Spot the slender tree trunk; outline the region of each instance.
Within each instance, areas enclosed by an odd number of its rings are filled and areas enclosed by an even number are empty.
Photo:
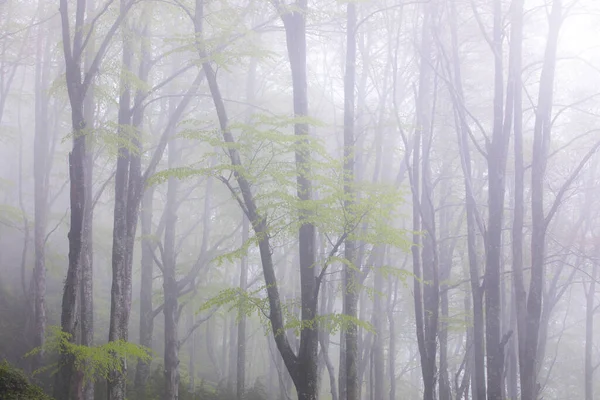
[[[354,2],[347,2],[347,38],[345,72],[344,89],[344,158],[343,162],[344,190],[347,198],[344,205],[345,209],[351,209],[354,195],[354,159],[355,155],[354,142],[355,97],[356,43],[356,6]],[[361,387],[358,377],[358,333],[356,323],[350,322],[346,327],[344,334],[345,348],[345,386],[346,394],[344,398],[350,400],[359,400]],[[349,265],[344,266],[343,279],[343,312],[352,319],[358,319],[357,311],[359,290],[357,270],[354,241],[346,239],[344,249],[344,257]]]
[[[49,100],[47,95],[50,67],[50,46],[42,40],[46,34],[44,25],[39,25],[39,37],[37,45],[37,60],[35,72],[35,128],[34,151],[34,233],[34,243],[35,259],[33,277],[33,307],[34,315],[33,346],[42,348],[45,341],[46,315],[46,304],[45,300],[46,288],[45,242],[47,225],[48,203],[48,190],[50,170],[49,158],[51,157],[49,144],[48,111]],[[41,366],[43,351],[33,359],[32,371]]]
[[[549,30],[540,82],[534,134],[531,180],[532,227],[531,242],[531,255],[532,259],[531,276],[527,301],[527,314],[525,326],[526,335],[524,353],[521,359],[521,380],[522,400],[535,400],[538,395],[539,386],[537,382],[536,369],[538,341],[538,337],[542,307],[542,298],[544,281],[545,243],[547,227],[546,217],[544,213],[544,184],[551,130],[551,118],[553,99],[554,78],[556,65],[556,57],[558,37],[562,20],[562,0],[553,0],[549,23]]]
[[[396,341],[395,325],[394,310],[398,294],[398,280],[389,279],[388,292],[389,297],[388,306],[389,341],[388,357],[389,367],[389,377],[390,383],[389,400],[396,400]],[[393,292],[392,289],[392,284],[393,286]]]
[[[237,337],[237,346],[236,391],[238,400],[242,400],[244,396],[245,390],[246,360],[246,320],[245,315],[243,312],[238,324]],[[241,260],[240,267],[240,290],[245,291],[247,286],[248,266],[247,256],[244,255]],[[249,238],[249,222],[246,216],[243,216],[242,231],[242,244],[245,244]]]
[[[594,336],[594,316],[596,309],[595,299],[596,291],[596,282],[598,266],[595,262],[592,268],[592,274],[586,297],[586,327],[585,350],[585,367],[584,371],[585,379],[585,400],[594,400],[594,371],[593,358]]]
[[[93,172],[94,162],[92,140],[86,143],[86,160],[85,183],[86,203],[88,206],[85,211],[84,224],[84,241],[81,261],[82,265],[80,310],[81,314],[81,344],[85,346],[93,346],[94,342],[94,313],[93,290],[93,214],[94,210],[93,199]],[[88,121],[88,131],[93,133],[95,114],[95,103],[93,86],[90,86],[86,93],[84,101],[84,116],[86,121]],[[94,400],[94,390],[95,386],[94,382],[88,381],[83,383],[83,400]],[[91,67],[92,59],[95,49],[93,37],[90,37],[86,51],[85,62],[86,66]],[[93,0],[88,0],[88,7],[92,16],[95,4]]]
[[[501,334],[501,304],[500,281],[502,233],[504,209],[506,157],[512,120],[509,116],[512,111],[512,88],[509,81],[509,91],[507,95],[506,120],[504,121],[503,93],[502,28],[502,12],[500,0],[494,0],[493,52],[495,61],[494,72],[494,120],[491,144],[487,155],[489,183],[488,188],[488,226],[486,238],[485,295],[485,304],[487,379],[488,400],[502,400],[503,392],[502,388],[504,355]]]
[[[154,263],[152,254],[153,250],[153,242],[150,236],[152,232],[153,204],[154,187],[149,187],[145,191],[143,196],[140,221],[141,227],[141,270],[140,293],[140,316],[139,335],[140,345],[150,348],[152,348],[152,341],[154,322],[152,298],[153,292],[153,281]],[[145,388],[146,382],[150,372],[150,362],[139,360],[136,367],[135,384],[136,392],[139,400],[146,398]]]
[[[429,157],[432,135],[430,115],[432,109],[431,102],[431,79],[432,51],[431,40],[434,10],[435,4],[425,4],[420,49],[421,66],[417,99],[417,127],[414,135],[413,164],[412,168],[411,185],[413,200],[413,243],[414,296],[417,337],[420,356],[424,391],[423,400],[434,400],[436,396],[436,360],[439,301],[439,286],[435,245],[435,220],[433,210]],[[418,233],[422,228],[426,231],[422,253],[419,248],[420,238]],[[421,280],[428,282],[425,286]]]
[[[308,104],[306,60],[306,22],[307,0],[299,0],[298,9],[281,15],[286,33],[286,40],[292,76],[293,92],[293,105],[295,117],[302,118],[308,116]],[[318,298],[314,266],[315,262],[315,228],[313,224],[307,221],[307,215],[302,210],[299,215],[301,225],[299,229],[299,252],[301,295],[302,312],[301,317],[303,321],[312,321],[316,317]],[[317,393],[318,331],[316,327],[309,326],[301,330],[300,346],[298,354],[298,365],[299,373],[292,375],[298,394],[298,400],[316,400]],[[297,122],[293,128],[299,145],[296,151],[297,181],[297,191],[298,198],[302,203],[312,200],[312,183],[310,179],[310,152],[308,148],[308,124],[304,122]]]
[[[374,276],[374,284],[375,296],[373,299],[373,309],[372,313],[373,319],[373,324],[376,334],[373,341],[372,359],[373,367],[373,400],[384,400],[385,386],[385,380],[384,339],[384,331],[383,316],[384,308],[381,297],[384,290],[383,281],[383,277],[381,271],[375,271]],[[376,265],[379,269],[383,264],[385,249],[382,248],[376,258],[377,262]]]
[[[474,365],[472,377],[473,381],[472,387],[474,400],[486,400],[485,363],[484,334],[483,291],[480,282],[480,269],[478,260],[477,239],[478,210],[472,183],[472,165],[469,144],[469,128],[464,109],[464,98],[460,58],[458,50],[458,34],[456,6],[455,2],[450,2],[451,15],[449,19],[451,30],[454,95],[453,99],[459,146],[459,153],[461,157],[461,166],[463,171],[466,196],[467,233],[467,244],[471,292],[473,308],[473,344],[473,355]]]
[[[169,177],[167,186],[166,215],[164,241],[163,274],[164,306],[163,310],[165,321],[164,336],[165,400],[177,400],[179,385],[179,364],[178,351],[179,347],[178,332],[178,294],[176,275],[176,255],[175,242],[177,218],[177,193],[179,184],[178,177]],[[170,169],[178,166],[179,156],[175,138],[168,145],[168,165]]]

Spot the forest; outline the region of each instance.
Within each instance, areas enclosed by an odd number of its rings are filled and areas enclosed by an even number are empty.
[[[600,329],[595,324],[600,301],[600,1],[589,0],[0,0],[0,399],[21,400],[600,400]]]

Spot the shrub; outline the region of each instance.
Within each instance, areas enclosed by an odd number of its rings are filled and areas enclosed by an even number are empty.
[[[42,389],[37,386],[30,383],[23,372],[11,366],[8,362],[5,361],[0,364],[0,397],[4,400],[52,400],[51,398],[43,393]]]

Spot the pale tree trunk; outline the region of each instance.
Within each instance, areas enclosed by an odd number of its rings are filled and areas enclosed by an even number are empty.
[[[388,286],[388,309],[389,339],[388,359],[389,365],[389,379],[390,383],[389,400],[396,400],[396,338],[395,327],[394,310],[398,297],[398,279],[389,279]]]
[[[373,341],[372,355],[373,373],[373,400],[384,400],[385,386],[386,381],[384,363],[384,323],[383,325],[384,309],[382,299],[382,294],[384,290],[383,281],[383,277],[381,271],[376,270],[374,273],[374,284],[375,296],[373,300],[372,321],[376,334]],[[385,248],[377,249],[381,253],[376,255],[376,267],[380,269],[383,264]]]
[[[33,307],[34,315],[33,338],[33,346],[42,348],[45,342],[46,312],[45,296],[46,292],[46,274],[45,255],[48,206],[48,198],[51,158],[48,122],[48,110],[49,100],[47,95],[50,67],[50,47],[48,42],[44,43],[44,39],[47,35],[44,26],[40,25],[38,29],[39,35],[36,52],[37,61],[35,71],[35,127],[34,150],[34,215],[35,219],[34,226],[34,243],[35,259],[33,277]],[[35,370],[41,366],[43,352],[40,352],[33,360],[32,370]]]
[[[152,253],[153,251],[153,242],[150,236],[152,232],[153,204],[154,188],[150,187],[145,190],[143,197],[140,216],[141,240],[141,271],[140,294],[140,314],[139,337],[140,345],[150,348],[152,348],[152,342],[154,322],[153,303],[152,304],[154,262]],[[136,392],[139,400],[146,398],[145,385],[150,372],[150,362],[139,360],[136,367],[135,384]]]
[[[511,83],[515,76],[509,76],[509,81],[506,99],[506,116],[504,112],[503,46],[502,31],[502,9],[500,0],[494,0],[494,19],[491,49],[494,56],[494,98],[493,102],[494,118],[492,136],[487,157],[489,183],[488,188],[488,228],[486,234],[485,295],[486,356],[488,400],[503,400],[504,346],[501,329],[501,314],[502,316],[500,281],[505,190],[505,172],[510,130],[512,123],[513,99],[514,88]]]
[[[432,137],[432,128],[430,117],[432,106],[431,101],[432,29],[435,3],[424,5],[421,41],[419,50],[421,62],[417,100],[417,126],[415,130],[413,142],[413,159],[411,175],[411,187],[413,202],[413,245],[412,249],[414,280],[414,303],[416,319],[416,327],[424,391],[423,400],[432,400],[436,399],[436,360],[439,301],[439,278],[437,268],[437,259],[435,247],[435,219],[433,209],[429,156]],[[419,248],[421,241],[419,232],[422,228],[426,233],[423,242],[422,253]],[[422,280],[428,281],[427,285],[422,284]]]
[[[236,383],[236,392],[238,400],[243,400],[245,389],[246,361],[246,316],[243,312],[238,323],[237,338]],[[240,283],[239,281],[240,290],[244,291],[247,289],[248,269],[248,263],[247,256],[243,255],[241,260],[240,267]],[[246,216],[244,214],[242,225],[242,246],[249,240],[249,222]]]
[[[193,332],[190,339],[189,358],[189,388],[190,392],[195,392],[196,388],[196,342],[197,338],[196,336],[196,332]],[[191,309],[189,316],[190,324],[190,329],[193,329],[195,322],[195,310]]]
[[[325,365],[329,376],[331,396],[332,400],[338,400],[338,389],[336,381],[335,369],[329,354],[330,342],[330,331],[322,330],[319,336],[320,343]],[[331,284],[325,283],[321,290],[321,302],[320,306],[321,310],[321,315],[331,315],[333,312],[334,300],[333,296],[329,293]]]
[[[347,5],[347,38],[345,72],[344,89],[344,158],[343,162],[344,190],[347,198],[344,205],[346,209],[352,207],[354,192],[354,160],[355,156],[354,139],[355,97],[356,41],[356,4],[350,1]],[[360,400],[361,386],[358,377],[358,336],[357,325],[351,321],[346,327],[343,333],[345,358],[345,386],[346,394],[344,398],[350,400]],[[355,245],[354,241],[346,239],[344,247],[344,258],[349,265],[344,265],[343,278],[343,313],[353,319],[358,318],[357,312],[359,289],[357,268],[361,267],[356,264]]]
[[[176,277],[176,256],[175,241],[177,218],[177,194],[179,182],[177,177],[169,177],[167,185],[167,198],[165,206],[166,216],[165,224],[163,265],[164,317],[165,324],[164,333],[164,371],[165,387],[164,400],[178,400],[179,379],[179,362],[178,351],[179,347],[178,330],[178,322],[179,318],[178,311],[179,306],[178,297],[178,283]],[[176,146],[177,142],[174,138],[168,144],[168,169],[175,168],[178,164],[180,157]]]
[[[469,143],[469,127],[464,107],[464,96],[458,42],[457,12],[455,2],[450,2],[450,8],[451,12],[449,20],[451,29],[453,74],[453,97],[455,120],[457,130],[462,171],[463,171],[466,197],[467,233],[467,246],[469,265],[469,271],[473,311],[472,344],[473,348],[472,355],[474,366],[472,376],[473,383],[472,388],[474,400],[486,400],[484,333],[483,292],[480,281],[481,274],[478,257],[477,242],[478,223],[480,222],[474,190],[472,183],[472,161]]]
[[[535,400],[538,396],[539,386],[537,382],[536,369],[539,330],[542,307],[542,299],[544,280],[545,244],[547,225],[547,218],[544,212],[544,184],[551,130],[551,118],[558,37],[562,20],[562,0],[555,0],[552,4],[552,10],[550,15],[548,36],[545,53],[544,62],[541,74],[535,125],[532,161],[531,182],[532,224],[531,253],[532,260],[531,271],[531,276],[526,307],[527,313],[525,324],[526,337],[521,362],[521,380],[522,400]]]
[[[585,390],[585,400],[594,400],[594,373],[595,367],[593,363],[594,331],[594,315],[596,311],[595,297],[596,293],[596,279],[598,275],[598,267],[596,262],[594,262],[590,281],[586,295],[586,326],[585,349],[585,364],[584,368]]]
[[[514,120],[514,168],[515,172],[514,191],[514,208],[511,234],[513,282],[513,300],[515,304],[512,308],[515,315],[517,330],[517,341],[513,343],[510,358],[510,374],[509,395],[511,399],[517,400],[517,373],[520,366],[524,365],[524,346],[526,334],[525,330],[526,310],[526,294],[523,273],[523,247],[524,209],[524,192],[525,170],[523,156],[523,142],[522,79],[521,71],[522,65],[523,8],[524,0],[517,0],[512,3],[511,20],[511,45],[510,49],[511,55],[510,73],[514,74],[514,110],[513,114]]]
[[[131,90],[127,75],[131,70],[133,51],[130,35],[131,31],[123,32],[123,57],[118,119],[119,133],[124,144],[119,148],[115,181],[115,197],[112,260],[112,278],[109,341],[123,340],[127,341],[132,298],[132,274],[133,254],[138,218],[144,183],[158,162],[157,155],[162,156],[167,139],[162,138],[143,176],[141,169],[141,145],[138,134],[141,128],[144,108],[138,106],[145,94],[140,90],[136,92],[132,108]],[[108,381],[108,400],[124,400],[126,395],[127,362],[123,360],[123,372],[113,371]],[[148,78],[149,50],[142,39],[142,45],[138,78],[144,83]],[[121,14],[126,13],[127,5],[126,0],[121,1]],[[145,38],[147,31],[146,20],[141,36]],[[180,104],[185,102],[185,97]]]
[[[237,349],[236,372],[236,391],[238,400],[242,400],[245,392],[246,358],[246,314],[242,313],[239,321],[237,333]],[[249,106],[253,105],[255,98],[255,86],[257,61],[254,57],[250,63],[247,79],[246,96],[246,100]],[[240,290],[244,291],[247,289],[248,271],[248,260],[245,254],[240,261],[240,279],[239,284]],[[249,220],[244,214],[242,224],[242,246],[249,240]],[[251,110],[249,107],[247,118],[250,123]]]

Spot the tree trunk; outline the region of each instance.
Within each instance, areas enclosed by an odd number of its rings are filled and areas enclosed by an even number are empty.
[[[494,0],[493,52],[495,61],[494,70],[494,122],[491,142],[487,156],[489,184],[488,189],[488,227],[486,235],[485,302],[486,345],[488,400],[503,400],[503,371],[504,355],[501,334],[501,304],[500,277],[502,245],[502,234],[504,210],[506,158],[512,121],[512,95],[513,89],[509,82],[506,100],[506,120],[503,122],[504,112],[503,70],[502,17],[501,0]]]
[[[599,270],[595,262],[592,268],[592,274],[586,297],[586,327],[585,350],[585,367],[584,371],[585,379],[585,400],[594,400],[594,371],[593,358],[594,336],[594,316],[596,307],[595,302],[597,270]]]
[[[153,204],[154,188],[150,187],[145,190],[142,203],[140,220],[141,228],[141,270],[140,293],[140,314],[139,337],[140,345],[144,346],[152,349],[153,326],[154,317],[152,300],[153,290],[153,280],[154,264],[152,252],[153,252],[153,242],[150,236],[152,232]],[[145,399],[147,395],[145,392],[145,385],[150,372],[150,362],[139,360],[136,367],[135,386],[139,400]]]
[[[165,400],[177,400],[179,385],[179,364],[178,351],[179,347],[178,332],[178,287],[176,277],[176,255],[175,242],[177,218],[177,194],[179,182],[177,177],[169,177],[167,185],[167,198],[165,206],[166,213],[164,243],[163,272],[164,306],[163,310],[165,321],[164,336]],[[168,169],[178,167],[179,156],[175,138],[168,144]]]
[[[373,319],[373,324],[376,334],[373,341],[372,357],[373,371],[373,400],[384,400],[385,386],[384,347],[384,331],[383,316],[384,308],[381,296],[384,291],[382,271],[375,271],[374,276],[374,286],[375,296],[373,300],[373,309],[372,313]],[[381,253],[376,256],[376,265],[379,269],[383,264],[385,249],[381,249]]]
[[[109,341],[127,340],[131,293],[131,277],[127,264],[128,255],[127,236],[128,229],[127,222],[127,212],[130,158],[130,147],[131,139],[129,130],[131,126],[131,89],[127,75],[132,69],[132,55],[133,51],[131,43],[130,32],[126,24],[123,35],[122,72],[120,86],[118,121],[118,133],[122,144],[118,150],[118,154],[115,178],[115,194],[112,254],[112,278]],[[124,400],[126,395],[127,363],[123,360],[122,372],[111,371],[108,383],[108,400]],[[123,0],[120,5],[123,7]]]
[[[458,42],[458,34],[456,4],[450,1],[451,14],[449,19],[451,28],[454,97],[453,97],[455,117],[459,145],[466,197],[467,233],[467,244],[471,293],[473,308],[473,357],[474,365],[472,377],[473,383],[472,387],[474,400],[486,400],[485,362],[484,335],[483,292],[480,282],[480,269],[478,260],[477,239],[477,225],[479,216],[472,181],[472,166],[469,144],[469,128],[464,109],[464,96]]]
[[[546,166],[550,141],[554,80],[558,37],[562,20],[562,0],[555,0],[552,4],[552,10],[550,16],[548,38],[545,53],[544,62],[541,75],[534,132],[531,178],[532,230],[531,239],[531,255],[532,259],[531,276],[527,301],[527,315],[525,325],[526,336],[524,350],[521,360],[521,380],[522,400],[535,400],[538,395],[538,388],[536,372],[538,337],[542,307],[542,295],[544,278],[545,242],[547,226],[546,217],[544,213],[544,186]]]
[[[93,290],[93,217],[94,213],[93,196],[93,173],[94,161],[92,140],[86,143],[86,159],[85,184],[86,202],[87,206],[85,211],[84,222],[84,241],[81,261],[82,265],[80,310],[81,318],[81,344],[85,346],[93,346],[94,342],[94,313]],[[86,93],[84,101],[84,116],[86,121],[88,121],[88,130],[93,132],[95,115],[95,103],[93,86],[90,87]],[[94,390],[95,386],[94,382],[88,381],[83,383],[83,400],[94,400]],[[91,37],[86,50],[85,63],[89,70],[93,62],[93,53],[95,48],[93,45],[93,37]],[[88,8],[92,16],[93,14],[95,5],[93,0],[88,0]]]
[[[436,358],[439,303],[439,281],[435,243],[435,219],[432,200],[431,175],[429,159],[432,136],[432,128],[430,117],[432,106],[431,102],[432,28],[435,3],[424,5],[424,15],[422,29],[420,52],[421,63],[417,99],[417,126],[414,136],[413,163],[411,181],[411,187],[413,199],[413,243],[414,297],[418,346],[420,355],[424,391],[423,400],[434,400],[436,396]],[[425,230],[422,252],[419,250],[420,238],[418,233],[421,229]],[[422,280],[427,281],[426,285],[422,284]]]
[[[246,318],[243,312],[238,323],[237,338],[236,391],[238,400],[243,400],[245,389],[246,359]],[[243,255],[241,260],[240,267],[240,290],[245,291],[247,286],[248,265],[247,256]],[[246,216],[243,216],[242,231],[242,246],[249,240],[249,222]]]
[[[354,146],[355,92],[356,48],[356,4],[350,1],[347,5],[347,38],[345,72],[344,89],[344,158],[343,162],[344,190],[346,197],[344,207],[348,210],[352,207],[354,192],[354,166],[355,150]],[[345,373],[345,399],[352,400],[360,400],[361,386],[358,377],[358,337],[357,324],[350,320],[344,331]],[[355,242],[346,238],[344,249],[344,257],[348,265],[344,265],[343,278],[343,311],[350,319],[358,319],[357,313],[359,289],[357,269],[361,266],[356,265]]]
[[[50,66],[49,60],[50,54],[50,47],[48,43],[44,44],[44,27],[40,24],[39,29],[40,36],[37,45],[37,61],[35,71],[35,128],[34,151],[34,243],[35,259],[33,277],[33,307],[34,315],[33,346],[42,348],[45,341],[46,315],[46,306],[45,302],[46,288],[45,241],[47,225],[48,203],[48,190],[50,170],[50,156],[48,122],[48,106],[49,100],[47,94]],[[33,360],[32,370],[38,369],[41,365],[43,355],[41,351]]]

